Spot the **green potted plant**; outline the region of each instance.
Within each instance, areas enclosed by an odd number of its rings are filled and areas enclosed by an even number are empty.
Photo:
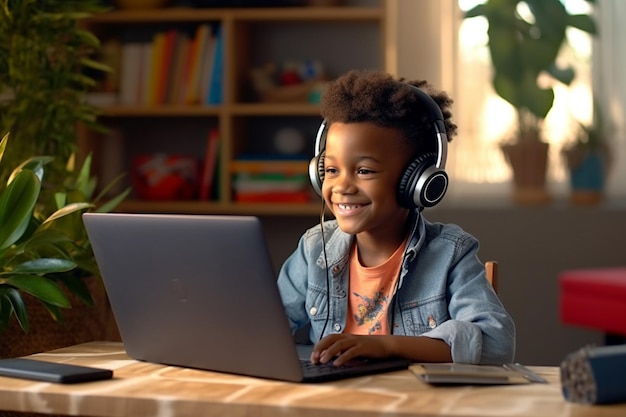
[[[27,340],[27,334],[31,329],[30,309],[37,308],[48,313],[50,320],[60,322],[64,319],[62,310],[72,307],[71,299],[93,307],[94,301],[90,290],[94,285],[91,281],[100,277],[91,246],[82,223],[81,214],[88,210],[104,212],[112,209],[127,196],[128,190],[103,204],[101,200],[108,190],[104,190],[95,197],[96,181],[89,173],[91,160],[89,155],[81,168],[76,170],[71,157],[65,182],[50,194],[54,202],[45,201],[45,197],[41,192],[45,169],[54,159],[48,156],[36,156],[28,159],[14,169],[9,177],[5,187],[0,188],[0,335],[0,353],[7,355],[23,354],[20,344]],[[0,164],[4,166],[3,159],[9,138],[8,133],[0,142]],[[62,334],[63,328],[51,329],[57,338]],[[27,352],[40,350],[31,345]],[[20,332],[10,333],[11,325]]]
[[[595,23],[590,15],[583,14],[571,15],[560,0],[488,0],[466,12],[465,18],[484,16],[488,22],[488,46],[493,67],[492,83],[496,93],[514,107],[517,115],[517,128],[515,134],[502,142],[501,147],[506,160],[512,168],[515,191],[515,200],[521,203],[532,203],[545,202],[549,200],[546,190],[546,176],[549,146],[542,136],[542,124],[554,103],[554,87],[539,85],[539,74],[548,74],[551,78],[567,85],[575,78],[575,70],[570,66],[563,67],[557,58],[562,47],[566,42],[566,31],[568,27],[577,28],[591,34],[597,34]],[[596,0],[586,0],[592,4]]]
[[[590,124],[579,123],[574,140],[563,147],[561,153],[569,174],[570,190],[570,201],[576,205],[592,205],[598,203],[603,200],[606,176],[610,167],[610,152],[608,144],[608,140],[610,133],[604,120],[603,114],[597,100],[594,100],[593,120]]]
[[[10,139],[3,140],[0,170],[0,189],[2,193],[0,210],[0,356],[16,356],[88,340],[93,334],[88,327],[99,329],[107,319],[103,317],[108,306],[95,261],[80,215],[87,210],[109,210],[125,197],[128,190],[102,205],[96,195],[97,181],[91,174],[91,156],[82,156],[82,164],[76,165],[77,131],[80,125],[90,129],[101,129],[97,119],[99,109],[87,101],[87,94],[97,83],[96,76],[109,69],[96,59],[102,48],[98,39],[80,21],[107,9],[97,0],[0,0],[0,135],[10,131]],[[97,313],[98,317],[89,324],[83,322]],[[89,307],[95,299],[96,309]]]

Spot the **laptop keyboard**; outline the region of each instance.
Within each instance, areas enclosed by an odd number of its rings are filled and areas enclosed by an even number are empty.
[[[304,377],[304,381],[326,381],[358,376],[387,371],[405,369],[410,365],[408,361],[397,359],[377,360],[359,359],[355,359],[341,366],[334,366],[331,362],[324,364],[314,364],[307,360],[301,360],[300,362]]]

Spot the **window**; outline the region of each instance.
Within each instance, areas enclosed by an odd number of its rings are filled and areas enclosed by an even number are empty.
[[[508,196],[512,173],[499,148],[499,144],[515,130],[515,116],[513,107],[497,95],[491,85],[491,63],[487,43],[487,20],[481,17],[463,20],[463,12],[485,1],[481,0],[458,0],[458,5],[461,10],[457,24],[458,35],[454,78],[455,118],[459,128],[459,135],[451,147],[447,168],[452,180],[448,196],[452,200],[479,195]],[[539,81],[555,85],[555,102],[544,123],[544,140],[550,143],[548,182],[550,191],[554,195],[562,195],[568,190],[567,173],[560,157],[560,150],[564,143],[573,139],[577,121],[590,122],[592,115],[592,37],[576,29],[567,29],[568,44],[561,50],[560,58],[575,66],[577,72],[574,82],[568,87],[546,78]],[[591,8],[585,0],[561,0],[571,13],[587,13]],[[521,4],[518,10],[520,14],[528,13]]]
[[[600,36],[594,40],[594,48],[593,63],[594,67],[593,78],[594,91],[597,91],[604,114],[605,121],[613,134],[610,139],[610,144],[612,152],[612,166],[609,174],[607,192],[609,197],[626,198],[626,80],[624,76],[624,69],[626,65],[626,51],[623,46],[623,42],[626,37],[626,3],[622,0],[603,0],[598,2],[596,9]]]

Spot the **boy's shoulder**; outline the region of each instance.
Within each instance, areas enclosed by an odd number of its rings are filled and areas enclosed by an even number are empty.
[[[438,237],[457,241],[462,240],[473,240],[477,241],[476,237],[455,223],[433,222],[424,219],[425,225],[426,236],[431,240]]]

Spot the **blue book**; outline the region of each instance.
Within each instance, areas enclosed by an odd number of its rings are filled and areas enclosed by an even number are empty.
[[[215,50],[215,54],[212,71],[206,98],[206,104],[213,105],[222,104],[223,100],[223,39],[221,27],[217,27],[215,33],[216,39]]]

